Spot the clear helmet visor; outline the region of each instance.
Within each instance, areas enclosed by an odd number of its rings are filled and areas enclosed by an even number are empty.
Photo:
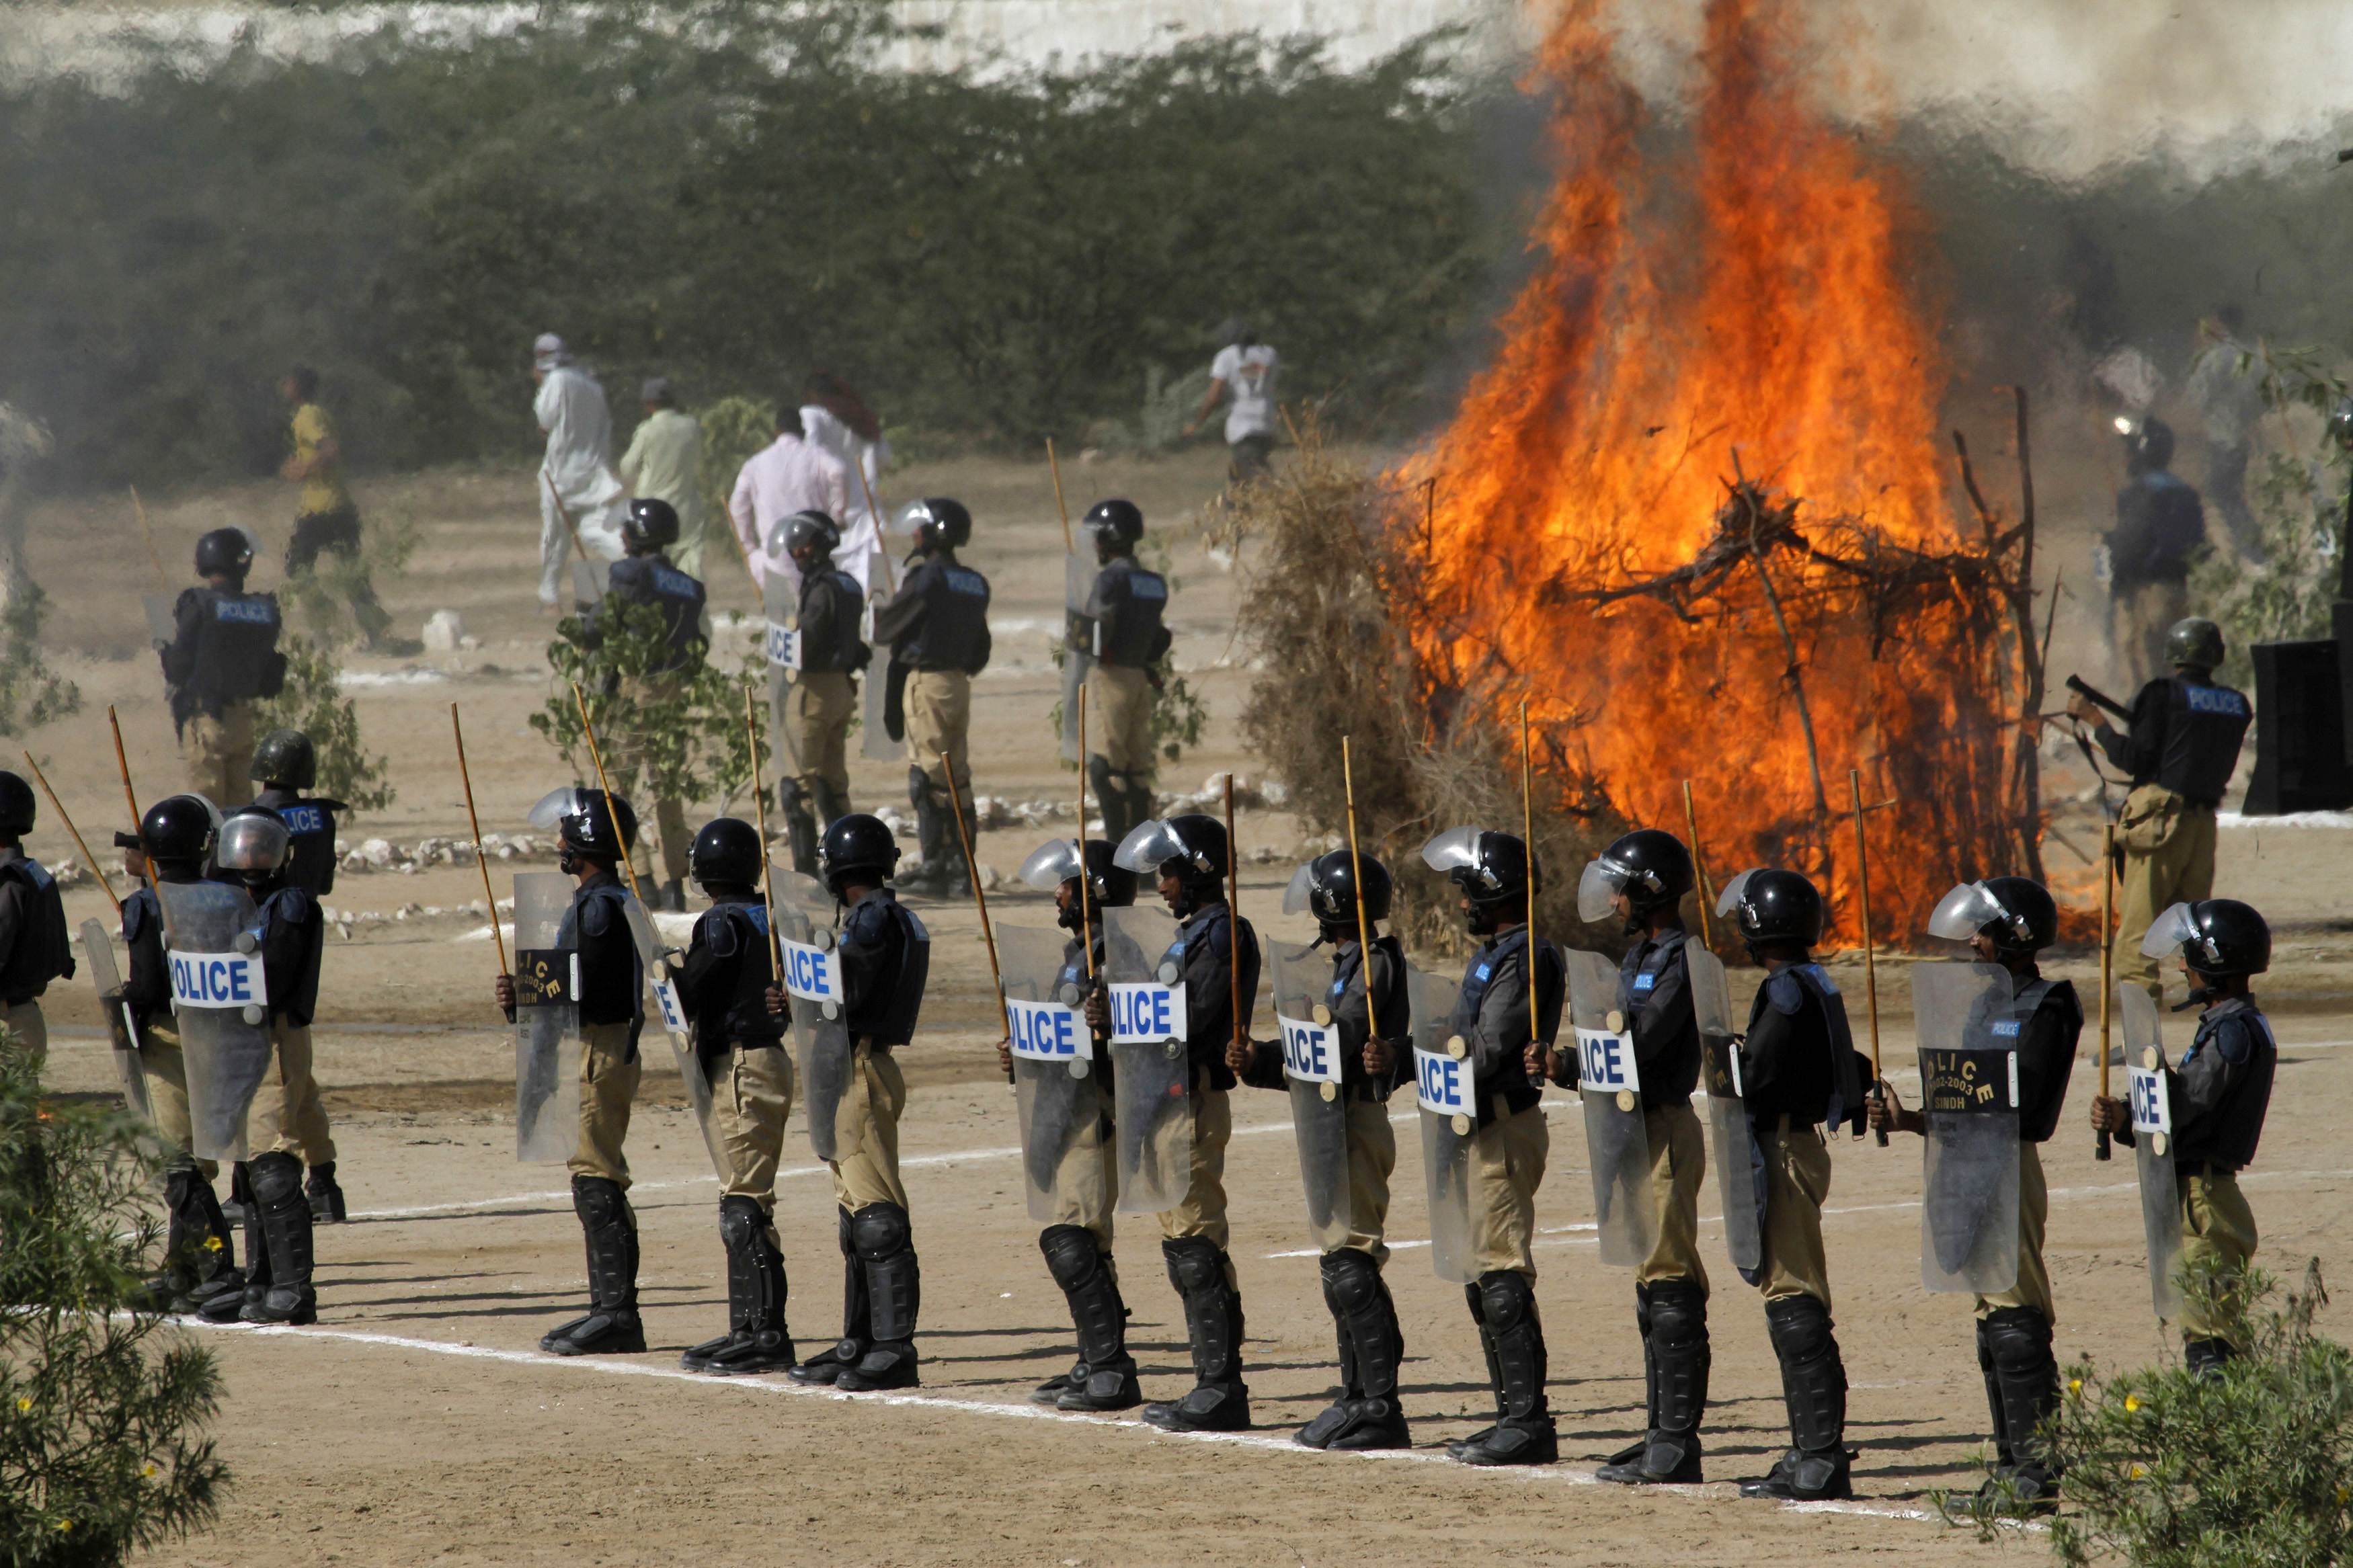
[[[556,829],[565,818],[583,815],[588,810],[589,792],[576,786],[565,786],[550,792],[533,806],[528,816],[530,825],[544,830]]]
[[[1627,885],[1629,877],[1625,869],[1602,858],[1589,861],[1580,877],[1577,898],[1577,910],[1580,920],[1589,923],[1601,921],[1611,914],[1616,898]]]
[[[1057,838],[1041,845],[1029,856],[1018,872],[1023,883],[1041,890],[1051,891],[1081,874],[1081,859],[1076,841]]]
[[[2149,927],[2140,946],[2142,955],[2154,958],[2168,957],[2200,934],[2189,902],[2178,902],[2166,909]]]
[[[1300,865],[1286,887],[1282,904],[1282,912],[1290,916],[1311,910],[1314,884],[1311,862]]]
[[[1140,824],[1128,833],[1114,853],[1114,864],[1120,868],[1138,874],[1156,876],[1161,864],[1170,859],[1187,857],[1187,852],[1181,839],[1164,819],[1150,819]]]
[[[1927,931],[1932,937],[1960,942],[1971,941],[1989,924],[2010,919],[2010,911],[1997,900],[1980,881],[1956,886],[1943,897],[1928,919]]]
[[[1762,868],[1752,868],[1738,874],[1725,886],[1717,900],[1715,912],[1721,917],[1730,918],[1744,900],[1746,886]]]
[[[230,818],[218,829],[215,862],[220,868],[241,871],[273,871],[282,868],[290,856],[290,837],[283,822],[274,816],[245,815]]]
[[[938,521],[927,501],[919,500],[903,505],[886,524],[886,531],[891,536],[912,540],[925,527]]]
[[[1424,845],[1421,851],[1423,861],[1432,869],[1444,873],[1477,867],[1477,841],[1485,830],[1476,826],[1465,826],[1449,829],[1436,836]]]

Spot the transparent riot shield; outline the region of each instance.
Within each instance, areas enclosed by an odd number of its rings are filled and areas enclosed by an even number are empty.
[[[704,1063],[697,1053],[677,986],[669,973],[670,952],[664,948],[646,908],[633,897],[628,906],[633,938],[655,1007],[655,1016],[670,1040],[687,1100],[716,1175],[723,1185],[730,1180],[731,1169],[724,1149],[724,1140],[713,1119],[713,1092]]]
[[[849,1037],[846,1016],[847,995],[831,916],[834,901],[812,878],[796,872],[786,879],[782,907],[771,911],[785,966],[784,989],[787,991],[812,1151],[819,1160],[833,1163],[857,1152],[860,1131],[854,1121],[846,1137],[839,1126],[840,1107],[849,1093],[854,1064],[854,1044]]]
[[[2131,983],[2116,986],[2116,1003],[2121,1032],[2153,1305],[2160,1321],[2178,1321],[2183,1304],[2178,1277],[2181,1265],[2180,1207],[2173,1147],[2167,1065],[2162,1044],[2160,1014],[2146,990]]]
[[[869,761],[894,761],[902,756],[902,746],[888,734],[886,713],[892,663],[888,647],[875,645],[873,660],[864,674],[860,721],[860,756]],[[863,619],[863,637],[871,646],[875,644],[873,622],[878,607],[892,596],[894,579],[887,556],[879,548],[870,554],[867,582],[869,597]]]
[[[575,611],[584,614],[592,613],[601,605],[608,591],[609,563],[581,559],[575,556],[572,563],[571,571]]]
[[[1267,946],[1274,1006],[1294,1125],[1310,1232],[1319,1247],[1328,1249],[1344,1242],[1353,1227],[1341,1037],[1329,1007],[1330,959],[1314,948],[1270,942]]]
[[[78,935],[88,973],[97,990],[108,1026],[112,1063],[123,1093],[126,1109],[150,1126],[155,1121],[138,1047],[137,1032],[110,940],[103,927],[95,919],[83,921]]]
[[[1471,1237],[1472,1145],[1477,1133],[1477,1107],[1469,1044],[1457,1031],[1458,983],[1409,965],[1407,975],[1417,1089],[1429,1209],[1433,1272],[1442,1280],[1459,1285],[1473,1282],[1480,1273]]]
[[[1190,1186],[1193,1128],[1187,1045],[1189,1025],[1174,919],[1164,910],[1132,907],[1103,910],[1105,952],[1103,973],[1114,1027],[1110,1048],[1115,1085],[1120,1212],[1159,1213],[1180,1205]]]
[[[1745,1102],[1726,972],[1716,955],[1692,941],[1684,948],[1695,1019],[1701,1040],[1703,1076],[1727,1254],[1736,1269],[1754,1271],[1761,1266],[1763,1189],[1761,1164]]]
[[[177,631],[174,613],[175,600],[172,596],[161,595],[142,595],[142,603],[152,642],[159,647],[169,647],[176,640]]]
[[[1620,1008],[1618,969],[1600,954],[1578,950],[1567,951],[1569,1007],[1579,1057],[1580,1092],[1586,1125],[1601,1261],[1614,1267],[1639,1267],[1657,1244],[1657,1220],[1651,1191],[1651,1158],[1630,1021]]]
[[[1095,663],[1091,652],[1064,647],[1061,675],[1061,722],[1060,754],[1064,762],[1083,765],[1084,759],[1080,755],[1077,717],[1080,692],[1084,687]],[[1075,617],[1083,616],[1097,571],[1084,557],[1075,552],[1066,555],[1065,632]]]
[[[1919,1054],[1925,1124],[1922,1280],[1929,1291],[1992,1295],[2006,1291],[2016,1282],[2020,1182],[2017,1042],[2012,975],[1995,964],[1927,961],[1912,965],[1911,978]]]
[[[582,1048],[577,1004],[580,987],[577,950],[567,929],[575,885],[571,879],[555,872],[525,872],[514,878],[514,983],[516,1001],[516,1109],[517,1158],[522,1163],[550,1163],[570,1161],[578,1145]]]
[[[238,886],[206,881],[156,885],[164,909],[173,1000],[185,1062],[194,1152],[198,1159],[231,1161],[246,1159],[245,1121],[248,1109],[272,1062],[266,979],[259,942],[259,914],[247,889]]]
[[[1083,1016],[1084,984],[1083,957],[1073,952],[1061,931],[1002,925],[997,929],[997,953],[1005,982],[1008,1022],[1012,1048],[1029,1215],[1043,1225],[1075,1205],[1094,1210],[1103,1197],[1112,1173],[1101,1145],[1109,1110],[1103,1076],[1095,1070],[1092,1037]]]
[[[803,666],[799,625],[797,587],[783,571],[770,571],[763,585],[765,621],[764,652],[769,673],[769,695],[772,703],[781,703],[786,689]]]

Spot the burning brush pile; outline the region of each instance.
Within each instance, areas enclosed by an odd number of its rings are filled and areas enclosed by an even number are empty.
[[[1557,180],[1534,232],[1535,272],[1500,323],[1500,347],[1430,450],[1393,474],[1361,474],[1308,439],[1295,464],[1241,500],[1235,522],[1258,546],[1244,621],[1268,665],[1245,721],[1251,742],[1283,770],[1311,826],[1340,826],[1339,733],[1355,732],[1360,817],[1381,854],[1405,866],[1426,834],[1461,819],[1517,826],[1520,704],[1531,725],[1538,836],[1555,920],[1565,922],[1583,856],[1630,823],[1683,828],[1688,780],[1711,879],[1767,860],[1807,871],[1831,900],[1833,942],[1856,942],[1853,798],[1865,803],[1879,938],[1905,943],[1954,879],[2041,868],[2033,725],[2043,686],[2033,605],[2031,483],[2014,521],[2000,516],[1935,434],[1944,386],[1934,325],[1905,281],[1911,219],[1894,177],[1804,104],[1791,0],[1712,0],[1683,153],[1645,160],[1646,110],[1617,68],[1600,0],[1567,0],[1530,84],[1553,95]],[[2022,480],[2027,422],[2015,407]]]

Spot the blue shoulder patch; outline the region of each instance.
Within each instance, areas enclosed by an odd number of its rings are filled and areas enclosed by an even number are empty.
[[[1654,989],[1657,978],[1656,973],[1645,971],[1636,974],[1632,983],[1632,989],[1641,993]]]
[[[703,916],[699,925],[698,935],[709,951],[722,958],[733,957],[739,950],[740,943],[734,922],[723,909],[713,909]]]
[[[666,596],[685,599],[696,598],[701,591],[701,585],[691,577],[681,571],[658,565],[652,571],[654,590]]]
[[[2240,1019],[2233,1017],[2221,1021],[2216,1027],[2213,1037],[2217,1050],[2225,1061],[2234,1066],[2247,1063],[2253,1054],[2251,1032]]]
[[[1792,1016],[1801,1010],[1805,994],[1804,984],[1796,974],[1786,969],[1768,975],[1764,987],[1765,994],[1775,1011]]]
[[[1129,591],[1131,597],[1141,600],[1164,601],[1168,596],[1165,580],[1156,574],[1137,570],[1129,574]]]
[[[591,893],[575,899],[575,909],[579,931],[583,935],[601,938],[612,929],[613,918],[612,900],[600,893]]]
[[[944,568],[944,574],[950,591],[961,596],[985,598],[990,594],[987,579],[976,572],[962,567]]]

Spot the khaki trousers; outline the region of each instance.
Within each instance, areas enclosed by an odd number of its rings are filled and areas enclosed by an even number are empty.
[[[1131,788],[1149,784],[1156,776],[1156,761],[1151,742],[1151,726],[1156,695],[1145,668],[1098,664],[1091,672],[1089,687],[1089,745],[1091,752],[1103,756],[1113,774],[1126,777]]]
[[[681,881],[688,875],[691,841],[681,801],[670,797],[657,797],[651,801],[652,846],[649,845],[644,818],[630,854],[631,865],[641,881],[652,879],[654,852],[659,851],[664,881]],[[606,755],[607,763],[616,773],[634,773],[643,785],[650,751],[646,735],[625,732],[609,737]],[[639,704],[659,704],[673,700],[682,689],[682,682],[673,676],[627,679],[622,686],[625,695]]]
[[[1208,1088],[1207,1068],[1198,1069],[1193,1091],[1187,1100],[1193,1121],[1193,1140],[1187,1189],[1180,1205],[1155,1215],[1166,1240],[1199,1237],[1209,1240],[1224,1254],[1230,1242],[1227,1194],[1223,1178],[1227,1149],[1231,1138],[1230,1093]],[[1229,1284],[1237,1283],[1228,1258]]]
[[[568,1167],[572,1174],[609,1178],[626,1190],[631,1183],[624,1150],[635,1095],[642,1072],[641,1058],[630,1051],[629,1024],[618,1023],[583,1026],[579,1107],[580,1138]]]
[[[944,752],[952,762],[959,799],[971,803],[967,740],[970,716],[970,677],[960,671],[913,670],[907,676],[903,695],[904,732],[911,766],[923,770],[939,804],[944,805],[948,776],[941,765],[940,755]]]
[[[1353,1098],[1346,1102],[1345,1141],[1350,1201],[1350,1230],[1345,1240],[1326,1251],[1351,1249],[1366,1253],[1383,1262],[1390,1253],[1385,1242],[1386,1215],[1389,1202],[1389,1184],[1396,1162],[1396,1141],[1387,1102]]]
[[[1644,1287],[1674,1280],[1690,1280],[1705,1292],[1709,1282],[1696,1243],[1698,1196],[1704,1173],[1704,1143],[1699,1120],[1687,1101],[1647,1108],[1644,1120],[1651,1161],[1649,1195],[1655,1241],[1652,1250],[1637,1270],[1637,1282]]]
[[[2119,928],[2114,940],[2113,973],[2119,983],[2139,983],[2162,1005],[2162,979],[2156,961],[2140,953],[2141,942],[2158,914],[2175,902],[2203,900],[2212,896],[2217,837],[2216,815],[2212,806],[2197,805],[2158,784],[2137,786],[2127,796],[2118,827],[2118,841],[2123,851],[2117,913]]]
[[[1767,1169],[1767,1191],[1759,1286],[1766,1302],[1809,1294],[1829,1308],[1832,1305],[1821,1235],[1820,1210],[1831,1186],[1831,1156],[1819,1125],[1789,1126],[1785,1116],[1777,1128],[1759,1124],[1756,1136]]]
[[[305,1096],[296,1108],[286,1135],[289,1152],[297,1153],[309,1167],[335,1162],[336,1149],[315,1075],[310,1077]]]
[[[1108,1114],[1099,1114],[1087,1120],[1073,1134],[1057,1170],[1054,1196],[1048,1226],[1073,1226],[1086,1229],[1094,1238],[1098,1248],[1108,1259],[1113,1242],[1118,1179],[1115,1130]],[[1103,1081],[1099,1074],[1089,1080],[1099,1085]]]
[[[2252,1213],[2233,1173],[2194,1173],[2179,1171],[2182,1266],[2192,1270],[2208,1258],[2234,1275],[2242,1272],[2258,1248],[2258,1231]],[[2222,1313],[2206,1310],[2195,1301],[2185,1297],[2179,1326],[2186,1339],[2223,1337]],[[2225,1286],[2225,1299],[2236,1297],[2236,1290]]]
[[[2043,1256],[2048,1202],[2046,1183],[2036,1143],[2021,1143],[2018,1279],[2009,1292],[1975,1298],[1975,1315],[1980,1320],[2000,1310],[2026,1307],[2038,1311],[2051,1323],[2056,1321],[2052,1288]]]
[[[203,795],[225,810],[249,803],[253,797],[249,770],[255,744],[256,716],[250,702],[229,703],[218,716],[200,712],[192,716],[183,730],[182,745],[190,791]]]
[[[306,1106],[316,1104],[318,1092],[312,1074],[312,1046],[309,1029],[274,1016],[270,1022],[271,1055],[268,1069],[247,1115],[248,1158],[266,1152],[306,1153],[300,1133]]]
[[[712,1108],[714,1132],[727,1170],[722,1195],[745,1195],[758,1202],[765,1213],[774,1213],[776,1176],[780,1162],[786,1126],[794,1100],[795,1075],[790,1053],[780,1046],[730,1043],[725,1073],[713,1075]]]
[[[45,1018],[37,999],[5,1009],[0,1015],[0,1023],[16,1036],[20,1045],[30,1052],[37,1066],[45,1061],[47,1042]]]
[[[2127,669],[2131,690],[2136,691],[2147,681],[2170,672],[2165,655],[2165,637],[2172,624],[2191,613],[2186,583],[2160,582],[2138,584],[2111,592],[2110,618],[2112,647]]]
[[[815,806],[820,783],[845,800],[849,793],[846,734],[857,706],[850,676],[841,672],[810,672],[797,675],[777,692],[774,705],[779,749],[790,764],[790,776],[797,780],[803,798]]]
[[[185,1063],[174,1018],[166,1011],[149,1021],[141,1033],[140,1052],[159,1137],[164,1145],[193,1163],[206,1183],[217,1178],[217,1161],[193,1159],[193,1128]]]
[[[890,1203],[906,1211],[911,1207],[899,1169],[897,1126],[907,1098],[902,1072],[890,1050],[874,1050],[870,1040],[860,1040],[855,1047],[849,1082],[836,1113],[837,1149],[850,1152],[831,1163],[837,1205],[850,1213],[875,1203]]]
[[[1469,1236],[1479,1275],[1513,1270],[1534,1279],[1535,1273],[1532,1256],[1534,1196],[1543,1179],[1548,1157],[1549,1134],[1541,1106],[1532,1106],[1514,1114],[1504,1112],[1500,1095],[1496,1118],[1478,1131],[1471,1142],[1468,1191]]]

